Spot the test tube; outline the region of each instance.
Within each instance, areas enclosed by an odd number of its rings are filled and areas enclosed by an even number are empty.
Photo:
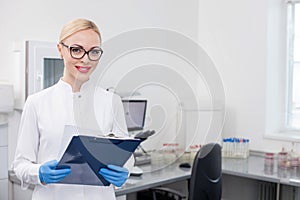
[[[222,155],[223,157],[227,157],[228,155],[228,139],[224,138],[223,140]]]

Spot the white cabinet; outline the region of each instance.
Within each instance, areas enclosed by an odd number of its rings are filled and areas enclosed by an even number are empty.
[[[63,61],[60,57],[55,43],[51,42],[33,41],[26,41],[26,77],[27,81],[26,90],[26,97],[50,86],[57,82],[63,73],[64,66]]]
[[[14,199],[12,200],[31,200],[32,198],[32,194],[33,190],[29,188],[30,189],[24,190],[20,188],[22,187],[18,184],[15,184],[14,182],[13,187],[13,191]]]
[[[0,125],[0,167],[0,199],[3,200],[8,200],[8,131],[7,124],[3,124],[5,125]]]
[[[8,145],[8,130],[6,125],[0,125],[0,147],[7,147]]]
[[[8,200],[8,179],[0,179],[0,199],[3,200]]]
[[[0,147],[0,159],[1,163],[0,168],[0,180],[4,179],[8,179],[8,156],[7,147]]]

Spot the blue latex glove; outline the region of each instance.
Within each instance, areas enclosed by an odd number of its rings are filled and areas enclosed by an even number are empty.
[[[71,168],[64,168],[56,169],[57,164],[58,166],[58,161],[54,160],[47,162],[40,166],[39,171],[39,177],[41,182],[46,184],[59,182],[61,180],[66,176],[71,173]]]
[[[107,165],[108,168],[102,168],[99,170],[99,174],[103,176],[107,181],[118,187],[122,186],[124,184],[128,177],[129,172],[128,171],[126,168],[114,165]]]

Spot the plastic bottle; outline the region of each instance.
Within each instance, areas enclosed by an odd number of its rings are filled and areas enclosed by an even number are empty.
[[[284,150],[286,149],[282,148],[281,152],[278,153],[278,168],[285,169],[287,169],[289,166],[288,157],[288,153]]]
[[[274,168],[274,153],[267,153],[269,152],[265,153],[264,162],[264,170],[266,174],[271,175],[273,174]]]

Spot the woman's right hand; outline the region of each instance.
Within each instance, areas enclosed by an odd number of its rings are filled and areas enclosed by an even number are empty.
[[[49,161],[40,166],[39,171],[39,176],[41,183],[46,184],[52,183],[56,183],[60,181],[65,177],[71,173],[71,168],[69,167],[56,169],[57,165],[58,165],[58,161],[54,160],[50,161]]]

